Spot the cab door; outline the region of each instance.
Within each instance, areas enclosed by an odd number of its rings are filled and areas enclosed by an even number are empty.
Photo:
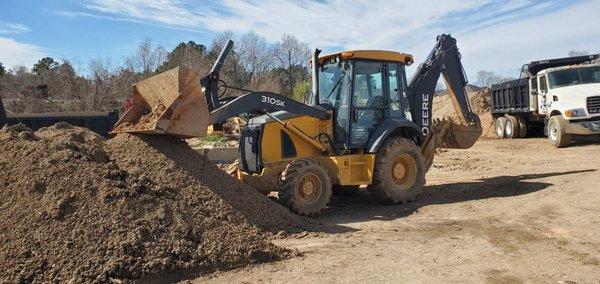
[[[352,101],[350,141],[349,145],[353,148],[359,148],[365,146],[371,134],[379,122],[380,122],[386,117],[386,107],[387,101],[388,85],[386,75],[386,62],[355,60],[354,69],[353,67]]]
[[[538,100],[539,112],[542,113],[547,113],[548,111],[548,106],[550,102],[548,102],[547,98],[548,88],[547,79],[546,75],[541,75],[536,78],[538,82],[537,81],[538,89]]]

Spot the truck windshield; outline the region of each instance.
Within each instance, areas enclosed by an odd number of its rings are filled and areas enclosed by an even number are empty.
[[[551,89],[568,86],[583,84],[596,83],[600,83],[600,66],[593,66],[595,67],[590,67],[571,69],[562,70],[550,72],[548,76],[549,80],[549,84]]]
[[[339,63],[333,62],[327,63],[322,65],[319,71],[319,83],[320,103],[330,103],[334,105],[339,104],[347,104],[347,91],[349,75],[350,75],[350,62],[346,61],[343,61]]]

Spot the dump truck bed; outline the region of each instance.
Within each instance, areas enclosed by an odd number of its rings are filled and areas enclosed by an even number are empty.
[[[50,126],[60,122],[65,122],[75,126],[85,127],[100,135],[107,137],[118,119],[118,111],[114,110],[115,111],[95,112],[68,112],[46,113],[32,113],[6,114],[5,121],[0,121],[0,125],[8,124],[11,125],[22,123],[32,130],[36,130],[40,128]]]
[[[493,114],[522,113],[530,112],[530,95],[528,82],[528,78],[522,78],[493,85],[491,89],[492,103],[492,108],[491,110]]]

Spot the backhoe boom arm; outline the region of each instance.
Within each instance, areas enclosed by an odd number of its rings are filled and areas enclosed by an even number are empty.
[[[439,77],[443,75],[448,91],[451,96],[452,100],[459,122],[464,125],[473,124],[479,124],[479,118],[472,111],[468,99],[467,93],[465,89],[467,82],[463,67],[461,61],[461,57],[456,44],[456,40],[449,35],[441,34],[437,39],[437,43],[430,53],[425,62],[420,65],[410,82],[408,88],[408,96],[410,99],[411,111],[413,118],[413,122],[420,126],[424,135],[427,135],[431,130],[433,97]]]

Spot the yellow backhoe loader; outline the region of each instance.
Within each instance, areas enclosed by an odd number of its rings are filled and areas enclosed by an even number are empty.
[[[422,190],[427,172],[437,147],[469,149],[480,136],[482,131],[478,116],[471,111],[465,87],[467,83],[455,39],[448,35],[439,35],[435,46],[424,63],[419,66],[410,82],[406,81],[405,68],[413,63],[412,55],[392,51],[370,50],[347,51],[320,56],[320,50],[316,49],[312,56],[312,91],[307,95],[306,103],[300,103],[278,94],[267,92],[250,92],[238,97],[220,97],[219,71],[233,44],[230,40],[220,54],[211,71],[200,80],[192,70],[177,68],[148,79],[134,85],[133,107],[117,122],[114,133],[127,132],[171,135],[184,138],[204,136],[208,125],[217,125],[230,118],[245,114],[255,114],[242,129],[239,142],[239,167],[236,176],[262,191],[277,190],[280,201],[299,215],[316,216],[323,212],[331,196],[333,187],[366,187],[376,198],[385,202],[400,203],[414,200]],[[440,75],[444,78],[459,120],[432,120],[432,103],[434,91]]]

